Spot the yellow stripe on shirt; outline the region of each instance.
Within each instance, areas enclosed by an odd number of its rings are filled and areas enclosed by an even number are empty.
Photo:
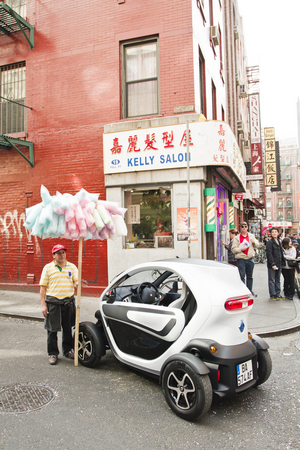
[[[78,281],[78,272],[77,267],[73,264],[66,261],[66,263],[62,270],[60,271],[53,261],[44,267],[42,272],[40,281],[40,285],[46,287],[46,295],[52,296],[61,299],[74,295],[74,286]]]

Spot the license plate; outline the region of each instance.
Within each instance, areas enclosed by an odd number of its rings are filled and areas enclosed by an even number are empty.
[[[252,380],[253,379],[253,375],[252,360],[249,360],[237,366],[237,382],[238,386],[240,386]]]

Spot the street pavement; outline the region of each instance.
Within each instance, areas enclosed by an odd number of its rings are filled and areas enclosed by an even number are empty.
[[[300,301],[295,293],[293,301],[287,300],[274,301],[269,299],[268,284],[267,264],[256,264],[254,270],[254,280],[253,289],[257,297],[254,298],[254,306],[250,313],[248,321],[248,328],[252,333],[267,337],[290,333],[300,330]],[[0,290],[0,316],[6,316],[39,321],[43,321],[40,302],[39,293],[7,290]],[[94,314],[99,307],[99,297],[85,297],[81,297],[80,316],[80,322],[87,321],[95,322]]]

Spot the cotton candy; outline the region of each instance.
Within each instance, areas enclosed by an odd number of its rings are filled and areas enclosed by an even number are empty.
[[[97,210],[98,209],[95,209],[92,214],[95,221],[96,226],[98,230],[101,230],[104,226],[104,224]]]
[[[112,216],[116,229],[116,233],[120,236],[126,236],[127,234],[127,228],[124,220],[121,216],[117,215],[113,215],[115,216]]]
[[[102,204],[101,204],[97,206],[97,210],[104,224],[106,224],[106,225],[111,223],[111,217],[109,213]]]

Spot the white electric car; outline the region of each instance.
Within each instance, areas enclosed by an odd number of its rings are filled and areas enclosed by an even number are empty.
[[[237,394],[265,382],[271,373],[272,365],[268,350],[268,345],[259,336],[248,334],[248,316],[253,304],[253,300],[250,292],[240,279],[237,268],[227,264],[197,259],[173,259],[140,264],[123,272],[114,279],[100,297],[100,308],[95,314],[98,323],[86,322],[80,323],[78,356],[81,364],[89,367],[96,366],[109,348],[118,360],[131,367],[157,377],[162,385],[163,393],[168,404],[177,415],[186,420],[194,420],[203,416],[210,407],[213,397],[223,398]]]

